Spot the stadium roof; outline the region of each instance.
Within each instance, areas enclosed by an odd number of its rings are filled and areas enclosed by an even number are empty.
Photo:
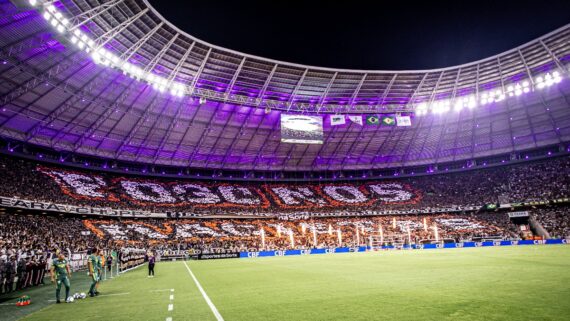
[[[438,163],[527,149],[570,141],[570,120],[568,72],[570,57],[570,24],[533,41],[498,55],[468,64],[432,70],[406,71],[350,70],[314,67],[262,58],[215,46],[191,36],[167,21],[145,0],[85,1],[0,0],[1,94],[0,134],[5,137],[61,150],[121,160],[198,168],[277,170],[329,170],[383,168]],[[280,116],[281,112],[325,114],[403,113],[413,115],[412,127],[361,126],[353,123],[333,127],[325,116],[325,145],[286,144],[280,142]]]

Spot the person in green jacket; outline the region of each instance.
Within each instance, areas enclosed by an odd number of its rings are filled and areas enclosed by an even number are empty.
[[[92,297],[98,295],[97,289],[97,285],[100,279],[100,268],[99,270],[100,260],[99,251],[97,248],[93,248],[88,258],[88,264],[89,274],[92,282],[89,291],[89,296]]]
[[[57,257],[52,261],[52,265],[50,270],[51,278],[52,283],[56,283],[56,303],[61,303],[60,294],[62,283],[65,287],[65,299],[69,298],[70,286],[71,271],[68,263],[65,257],[62,252],[58,250],[56,253]]]

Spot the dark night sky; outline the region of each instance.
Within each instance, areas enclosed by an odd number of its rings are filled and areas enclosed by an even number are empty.
[[[177,1],[151,0],[151,4],[166,18],[183,30],[207,42],[247,53],[285,61],[327,67],[366,69],[421,69],[442,67],[465,63],[487,57],[515,47],[562,26],[570,22],[570,0],[560,1],[509,1],[505,0],[485,1],[377,1],[296,0],[232,1],[225,2],[208,0],[197,1],[191,0]]]

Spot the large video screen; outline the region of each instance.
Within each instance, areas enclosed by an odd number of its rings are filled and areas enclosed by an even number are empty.
[[[323,120],[321,116],[292,115],[282,114],[281,117],[281,141],[287,143],[318,144],[323,144]]]

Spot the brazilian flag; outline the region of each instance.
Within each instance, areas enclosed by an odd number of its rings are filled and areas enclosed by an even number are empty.
[[[383,126],[395,126],[396,124],[396,120],[394,116],[383,116],[381,121]]]
[[[369,125],[379,125],[379,121],[380,121],[379,117],[376,115],[367,115],[366,118],[366,124]]]

